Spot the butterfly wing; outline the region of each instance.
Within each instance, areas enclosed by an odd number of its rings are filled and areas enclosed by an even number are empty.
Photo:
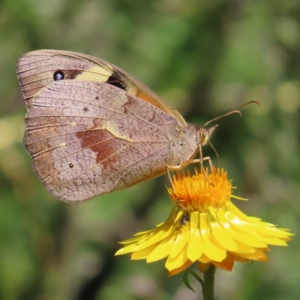
[[[124,90],[132,95],[142,99],[177,119],[180,124],[186,125],[185,121],[179,113],[166,102],[159,97],[152,91],[143,84],[121,69],[103,60],[84,54],[74,52],[58,50],[38,50],[29,52],[20,58],[17,64],[17,74],[25,101],[28,109],[30,107],[32,99],[46,86],[54,82],[54,75],[56,71],[61,71],[65,79],[74,80],[97,81],[112,85]]]
[[[171,164],[173,159],[171,145],[180,136],[177,119],[173,116],[129,93],[102,82],[79,80],[62,80],[50,84],[36,92],[33,98],[29,98],[29,89],[25,92],[30,100],[30,104],[26,119],[26,130],[24,141],[31,155],[35,171],[50,193],[60,200],[73,202],[88,199],[115,190],[124,188],[159,175],[165,172],[165,166]]]

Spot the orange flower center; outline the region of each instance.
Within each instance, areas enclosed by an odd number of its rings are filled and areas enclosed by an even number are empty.
[[[225,206],[230,200],[232,189],[231,181],[227,180],[227,173],[222,169],[213,169],[210,174],[206,168],[206,176],[201,170],[200,174],[195,167],[195,173],[192,177],[189,171],[187,175],[184,171],[182,174],[178,173],[173,178],[173,189],[168,189],[170,195],[172,199],[182,210],[191,211],[208,212],[208,207],[220,208]]]

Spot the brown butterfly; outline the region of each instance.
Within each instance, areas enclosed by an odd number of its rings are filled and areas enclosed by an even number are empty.
[[[17,74],[26,105],[27,110],[24,142],[32,158],[34,170],[47,189],[54,197],[67,202],[81,201],[116,190],[122,189],[165,173],[169,170],[181,169],[192,162],[203,162],[202,153],[197,161],[193,158],[207,142],[216,126],[209,129],[195,125],[187,124],[180,114],[143,84],[119,68],[103,60],[85,54],[55,50],[38,50],[24,54],[17,63]]]

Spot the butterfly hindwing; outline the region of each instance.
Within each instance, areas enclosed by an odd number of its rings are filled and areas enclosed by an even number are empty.
[[[130,186],[136,183],[159,175],[165,172],[165,166],[170,163],[170,143],[168,139],[168,134],[176,135],[176,119],[136,97],[99,82],[79,81],[59,81],[43,89],[32,100],[30,109],[27,114],[26,119],[27,128],[24,141],[32,157],[35,171],[47,188],[55,197],[67,201],[76,201],[83,200],[115,190]]]

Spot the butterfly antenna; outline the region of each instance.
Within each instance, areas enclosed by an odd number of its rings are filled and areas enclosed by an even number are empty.
[[[240,114],[238,115],[242,116],[242,112],[241,114],[240,109],[241,109],[247,105],[255,103],[255,104],[260,105],[260,102],[256,101],[250,101],[242,105],[236,109],[232,111],[226,113],[213,119],[208,121],[208,122],[205,123],[204,127],[213,122],[217,120],[228,116],[234,114]]]

